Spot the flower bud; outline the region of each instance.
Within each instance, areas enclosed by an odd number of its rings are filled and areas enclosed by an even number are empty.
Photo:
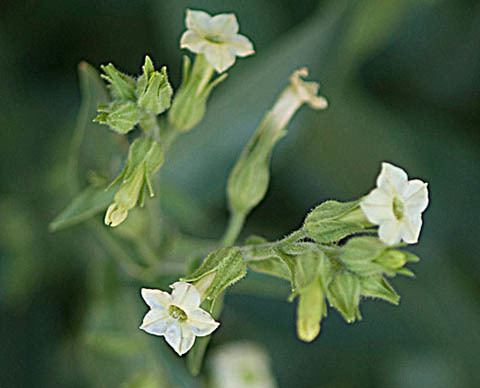
[[[109,207],[105,216],[105,224],[114,227],[119,225],[126,219],[129,210],[135,207],[138,202],[143,206],[144,191],[148,189],[150,196],[154,195],[150,176],[156,172],[162,166],[164,159],[164,153],[161,145],[151,138],[146,137],[142,137],[137,139],[131,144],[128,157],[127,162],[123,171],[112,183],[110,187],[120,182],[120,186],[115,195],[113,202]]]
[[[105,217],[105,224],[110,226],[115,227],[122,223],[127,217],[129,210],[136,206],[142,189],[144,184],[145,170],[143,166],[138,166],[132,173],[129,178],[123,181],[119,189],[114,196],[114,201],[107,210]]]
[[[181,86],[175,96],[170,110],[168,114],[168,122],[179,131],[184,132],[188,131],[198,124],[203,118],[205,114],[207,101],[212,89],[226,78],[226,73],[211,81],[214,74],[214,68],[208,63],[203,55],[199,54],[196,57],[192,68],[189,59],[185,55],[183,63],[183,77]]]
[[[321,319],[327,315],[327,308],[321,286],[319,282],[315,281],[308,286],[300,295],[297,307],[297,334],[299,339],[306,342],[311,342],[319,335]]]
[[[400,269],[406,264],[407,260],[407,256],[404,252],[397,250],[389,249],[384,251],[382,255],[379,256],[376,260],[376,262],[383,266],[385,269],[394,271]]]

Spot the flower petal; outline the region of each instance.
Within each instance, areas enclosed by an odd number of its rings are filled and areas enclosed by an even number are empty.
[[[210,315],[210,314],[202,309],[198,308],[199,309],[193,310],[189,313],[188,319],[188,323],[190,326],[193,333],[197,336],[206,336],[212,333],[220,324],[214,320]]]
[[[228,47],[228,45],[220,44],[207,44],[203,52],[207,60],[215,69],[218,73],[222,73],[230,67],[235,63],[235,56],[232,52]]]
[[[402,225],[401,232],[401,236],[403,241],[409,244],[413,244],[418,242],[419,237],[422,226],[422,219],[420,215],[409,218],[408,217],[403,220]]]
[[[169,293],[156,289],[152,289],[142,288],[141,293],[142,297],[148,306],[153,309],[166,309],[171,303],[172,298]]]
[[[255,53],[252,42],[246,37],[240,34],[236,34],[229,38],[227,43],[233,51],[236,56],[243,57],[251,55]]]
[[[384,189],[386,192],[399,194],[403,193],[407,185],[408,177],[405,171],[400,168],[388,163],[384,162],[382,165],[381,173],[379,175],[377,179],[377,187]]]
[[[176,320],[175,322],[170,325],[166,331],[164,336],[167,343],[174,349],[177,354],[181,356],[190,350],[194,343],[195,337],[192,331],[188,325],[178,323]]]
[[[196,288],[192,284],[184,282],[176,282],[169,286],[173,289],[172,294],[172,303],[187,311],[187,315],[189,310],[193,310],[199,307],[201,300],[200,294]]]
[[[164,335],[167,328],[171,320],[169,318],[168,312],[165,310],[153,309],[146,314],[140,327],[140,329],[145,331],[151,334],[160,336]]]
[[[196,32],[192,30],[188,30],[183,33],[180,42],[180,48],[186,48],[195,53],[199,53],[202,52],[207,42]]]
[[[308,103],[311,108],[316,109],[325,109],[328,105],[327,100],[322,96],[317,95],[320,86],[317,82],[305,81],[303,78],[307,77],[309,73],[308,68],[302,67],[294,72],[290,77],[290,84],[294,92],[302,103]]]
[[[175,320],[171,322],[171,323],[166,330],[164,334],[165,339],[168,344],[177,352],[177,354],[181,355],[180,351],[181,337],[181,330],[179,322]]]
[[[235,14],[232,13],[228,14],[222,14],[216,15],[210,19],[210,26],[209,33],[214,35],[227,36],[233,35],[237,34],[239,30],[239,26]]]
[[[378,233],[380,240],[384,242],[387,245],[393,245],[398,244],[401,240],[401,235],[402,223],[395,220],[391,220],[382,223],[379,227]]]
[[[185,21],[187,28],[196,32],[200,35],[203,35],[208,33],[210,29],[210,26],[212,18],[209,14],[203,11],[199,11],[187,9],[186,13],[186,17]]]
[[[194,344],[195,340],[195,336],[189,325],[183,324],[181,326],[181,333],[182,333],[180,346],[179,349],[180,350],[179,354],[182,355],[186,353],[191,349]]]
[[[377,225],[385,221],[394,220],[395,216],[393,212],[393,199],[391,195],[380,188],[374,189],[361,201],[360,206],[365,215],[370,222]]]
[[[429,201],[427,184],[419,180],[410,180],[408,184],[403,193],[405,208],[407,214],[413,217],[420,214],[427,208]]]

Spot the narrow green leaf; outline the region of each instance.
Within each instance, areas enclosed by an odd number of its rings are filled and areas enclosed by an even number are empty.
[[[103,187],[88,187],[74,198],[72,202],[49,224],[49,229],[52,233],[75,225],[87,220],[106,209],[113,199],[115,191],[112,189],[107,190]]]
[[[68,164],[69,172],[69,181],[72,193],[76,193],[79,189],[79,170],[79,160],[81,147],[87,127],[92,124],[92,119],[94,116],[98,105],[107,103],[108,99],[107,91],[97,70],[86,62],[81,62],[78,67],[78,72],[81,94],[81,106],[76,120],[76,124],[70,148]]]

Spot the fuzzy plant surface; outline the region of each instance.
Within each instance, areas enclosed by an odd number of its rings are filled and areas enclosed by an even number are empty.
[[[327,99],[319,94],[319,83],[306,80],[309,74],[307,68],[292,69],[289,80],[277,80],[285,86],[252,134],[229,174],[226,189],[230,220],[222,237],[212,241],[184,233],[162,215],[162,168],[176,139],[194,128],[204,117],[210,95],[239,57],[254,55],[253,43],[240,32],[235,14],[210,15],[202,11],[186,10],[186,28],[179,45],[194,54],[183,58],[182,84],[175,91],[170,83],[166,66],[157,67],[150,57],[146,55],[139,77],[126,74],[110,63],[101,67],[101,76],[88,64],[80,63],[80,82],[88,105],[92,90],[104,90],[95,100],[100,102],[96,117],[88,117],[88,109],[81,109],[78,126],[89,119],[108,127],[117,146],[117,151],[104,165],[108,168],[91,170],[86,178],[88,186],[81,188],[84,177],[79,177],[80,144],[91,135],[78,130],[73,139],[69,166],[74,198],[49,226],[54,232],[88,221],[128,278],[145,285],[139,292],[149,309],[143,318],[138,317],[140,330],[163,339],[180,356],[186,355],[187,368],[195,375],[199,373],[210,338],[220,326],[225,292],[250,274],[255,273],[282,279],[291,291],[289,300],[297,301],[296,330],[299,340],[311,342],[320,334],[322,321],[333,308],[349,323],[362,319],[360,304],[366,298],[380,299],[398,305],[400,297],[389,281],[398,275],[414,277],[408,265],[420,259],[405,248],[419,241],[423,214],[429,203],[427,184],[419,179],[410,179],[404,170],[388,162],[382,163],[374,189],[348,202],[328,200],[307,211],[301,226],[273,242],[255,234],[240,242],[239,237],[248,216],[264,199],[269,186],[272,154],[276,146],[288,133],[289,123],[302,106],[321,111],[328,107]],[[155,288],[159,276],[171,279],[171,292]]]

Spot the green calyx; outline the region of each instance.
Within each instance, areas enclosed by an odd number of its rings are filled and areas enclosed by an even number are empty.
[[[102,76],[108,83],[111,99],[110,103],[99,106],[98,110],[98,114],[94,121],[107,125],[114,131],[121,134],[129,133],[138,123],[145,131],[149,131],[157,127],[156,116],[162,113],[170,107],[173,93],[172,87],[169,83],[166,67],[162,67],[160,71],[156,71],[150,58],[146,56],[142,75],[136,79],[119,71],[111,64],[101,67],[104,73]]]
[[[183,62],[183,70],[182,83],[174,98],[171,109],[168,114],[168,123],[180,132],[187,132],[197,125],[204,117],[208,98],[213,88],[225,79],[227,75],[223,74],[212,81],[214,73],[214,68],[208,63],[203,55],[198,54],[192,67],[189,58],[185,56]]]

